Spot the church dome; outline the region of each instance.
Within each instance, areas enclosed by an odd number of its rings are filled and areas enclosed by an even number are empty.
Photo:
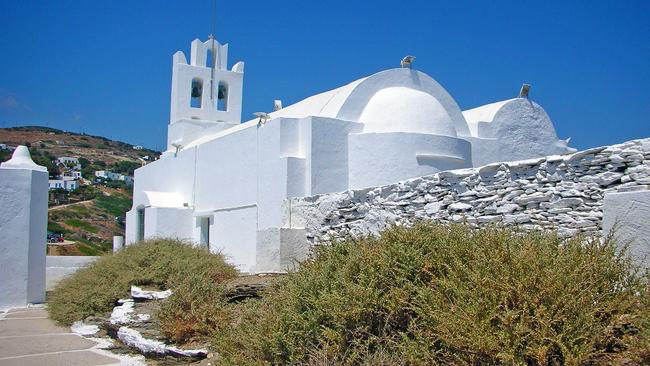
[[[426,92],[403,86],[396,86],[380,89],[368,100],[357,122],[364,123],[363,133],[380,133],[397,132],[418,133],[456,137],[457,132],[449,112],[437,98]]]

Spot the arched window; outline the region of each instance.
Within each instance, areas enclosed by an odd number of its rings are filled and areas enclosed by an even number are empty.
[[[218,92],[216,104],[217,110],[222,111],[227,111],[228,105],[228,88],[227,84],[223,81],[220,81],[218,85]]]
[[[203,83],[201,79],[195,78],[192,80],[191,87],[191,95],[190,106],[193,108],[201,108],[203,89]]]

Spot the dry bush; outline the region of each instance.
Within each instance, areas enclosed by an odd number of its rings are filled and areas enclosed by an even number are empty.
[[[648,277],[639,273],[624,251],[618,251],[613,241],[577,237],[566,241],[551,233],[521,233],[499,228],[473,230],[463,226],[445,226],[423,223],[411,228],[391,228],[378,237],[323,246],[314,258],[266,293],[262,300],[236,305],[219,304],[219,320],[214,322],[213,343],[221,364],[232,365],[367,365],[371,364],[442,365],[492,364],[563,365],[597,365],[627,361],[638,364],[649,361],[650,317]]]
[[[167,239],[155,239],[128,246],[116,254],[103,257],[89,267],[80,270],[64,280],[53,290],[48,299],[48,311],[52,319],[63,324],[68,324],[92,315],[99,315],[110,311],[118,299],[129,297],[130,285],[146,285],[161,288],[171,288],[174,292],[183,291],[181,287],[187,284],[188,279],[208,278],[218,283],[237,276],[237,271],[230,265],[225,262],[223,256],[209,253],[206,249],[193,247],[179,240]]]

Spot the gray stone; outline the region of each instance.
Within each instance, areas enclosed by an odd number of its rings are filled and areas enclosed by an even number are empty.
[[[508,214],[513,212],[519,208],[520,208],[520,206],[516,204],[506,204],[497,208],[496,213],[503,214]]]
[[[440,211],[442,204],[441,202],[432,202],[424,206],[424,208],[425,212],[429,215],[433,215]]]
[[[464,203],[458,202],[459,203],[454,203],[450,205],[449,204],[449,209],[455,211],[466,211],[472,209],[472,205]]]
[[[584,203],[583,199],[579,198],[563,198],[553,202],[549,202],[549,206],[551,209],[556,208],[565,208],[578,206]]]
[[[522,223],[529,222],[531,219],[530,215],[524,214],[515,214],[513,215],[505,215],[504,218],[504,222],[507,224],[518,224]]]
[[[498,222],[502,220],[502,218],[501,216],[491,215],[487,215],[485,216],[481,216],[477,218],[477,222],[480,223],[494,223]]]

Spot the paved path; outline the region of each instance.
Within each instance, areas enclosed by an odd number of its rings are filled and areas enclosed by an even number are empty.
[[[43,365],[52,366],[69,366],[120,365],[121,361],[117,356],[113,357],[108,352],[95,349],[97,343],[71,332],[69,328],[61,327],[48,319],[46,310],[42,308],[23,308],[21,309],[13,309],[6,313],[0,313],[0,366],[26,365],[33,366]]]

